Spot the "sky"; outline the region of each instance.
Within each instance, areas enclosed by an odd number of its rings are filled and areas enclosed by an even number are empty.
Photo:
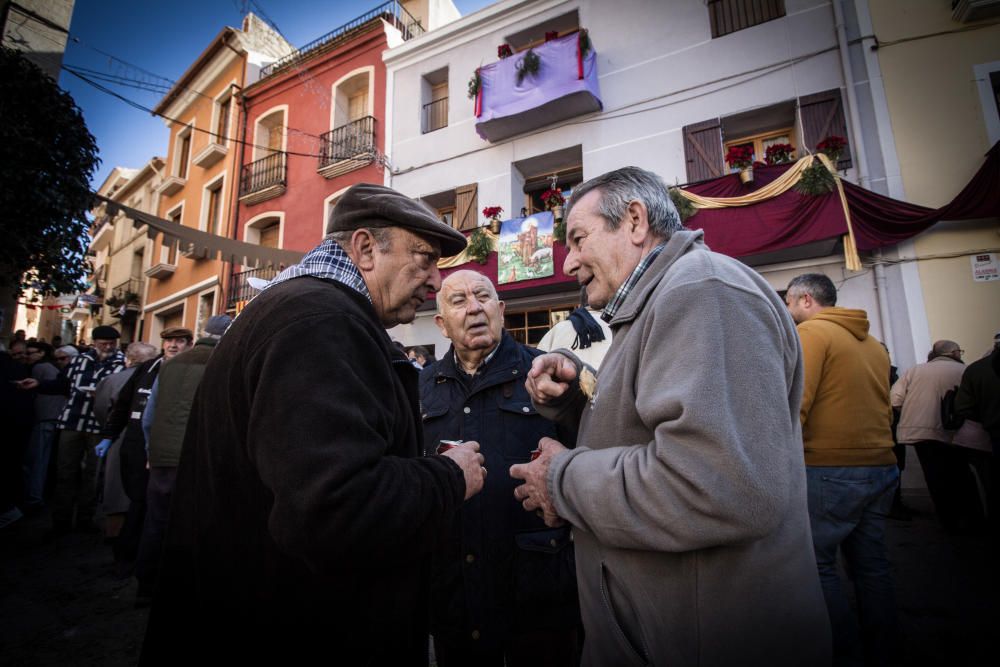
[[[175,0],[168,2],[154,2],[150,0],[76,0],[63,65],[91,70],[90,78],[110,76],[141,80],[156,87],[176,81],[224,26],[239,27],[247,8],[276,27],[293,46],[300,47],[380,5],[379,0]],[[60,86],[71,94],[82,111],[88,128],[97,140],[101,162],[90,181],[96,190],[115,167],[140,168],[154,156],[166,156],[169,133],[163,120],[98,90],[64,70],[59,79]],[[144,107],[154,108],[163,95],[162,86],[154,91],[105,82],[101,84]],[[452,0],[463,16],[490,4],[492,0]]]

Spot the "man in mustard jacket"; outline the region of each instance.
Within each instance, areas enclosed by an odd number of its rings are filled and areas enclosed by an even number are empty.
[[[804,386],[800,411],[807,477],[810,523],[818,568],[833,631],[835,664],[887,665],[895,627],[894,594],[884,539],[886,519],[899,478],[891,432],[892,413],[889,396],[889,357],[879,341],[869,335],[869,322],[863,310],[836,307],[837,292],[831,280],[823,274],[803,274],[790,281],[785,299],[801,339],[804,361]],[[860,630],[841,587],[837,564],[837,549],[842,550],[854,580],[860,620]]]

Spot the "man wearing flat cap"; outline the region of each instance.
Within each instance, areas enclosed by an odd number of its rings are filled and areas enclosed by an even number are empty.
[[[383,186],[359,184],[345,192],[329,218],[326,238],[298,264],[283,271],[242,312],[219,343],[207,365],[191,411],[179,465],[160,574],[141,659],[144,665],[192,656],[297,662],[327,658],[342,664],[426,665],[428,656],[427,620],[428,557],[464,500],[481,490],[485,473],[476,442],[438,456],[420,457],[423,447],[417,391],[418,373],[386,334],[386,328],[412,321],[431,291],[440,288],[439,257],[461,252],[466,239],[419,203]]]
[[[125,355],[117,349],[120,333],[111,326],[97,326],[91,332],[93,348],[77,355],[62,374],[53,380],[42,382],[28,378],[17,383],[21,389],[37,389],[38,393],[69,396],[57,426],[60,432],[57,453],[57,477],[52,503],[52,528],[50,536],[55,537],[66,533],[74,526],[74,508],[76,529],[87,531],[94,530],[93,519],[96,507],[96,490],[97,458],[94,449],[100,439],[100,427],[93,410],[96,387],[100,380],[125,368]]]
[[[97,456],[104,457],[113,442],[123,435],[118,460],[120,464],[118,470],[105,470],[105,475],[120,475],[123,488],[129,499],[129,506],[124,523],[114,544],[114,555],[121,568],[128,570],[136,559],[146,510],[146,493],[149,476],[147,461],[145,437],[142,428],[142,419],[152,388],[164,361],[172,359],[192,346],[194,333],[185,327],[169,327],[160,332],[162,353],[138,366],[123,386],[101,431],[103,439],[96,448]]]

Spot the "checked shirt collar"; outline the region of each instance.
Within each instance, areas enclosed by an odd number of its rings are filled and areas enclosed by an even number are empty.
[[[622,285],[617,290],[602,312],[601,317],[605,322],[610,322],[614,317],[632,290],[652,263],[665,247],[667,243],[663,242],[655,247],[648,255],[642,259]]]
[[[361,274],[355,265],[338,243],[331,239],[325,239],[322,243],[306,254],[299,263],[284,270],[268,284],[265,290],[278,284],[297,277],[310,276],[334,280],[347,286],[366,297],[371,303],[371,296]]]

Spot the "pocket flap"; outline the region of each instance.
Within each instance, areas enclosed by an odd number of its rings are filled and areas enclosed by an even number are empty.
[[[515,534],[515,543],[519,549],[547,553],[557,553],[572,542],[570,527],[566,526],[542,530],[522,532]]]

